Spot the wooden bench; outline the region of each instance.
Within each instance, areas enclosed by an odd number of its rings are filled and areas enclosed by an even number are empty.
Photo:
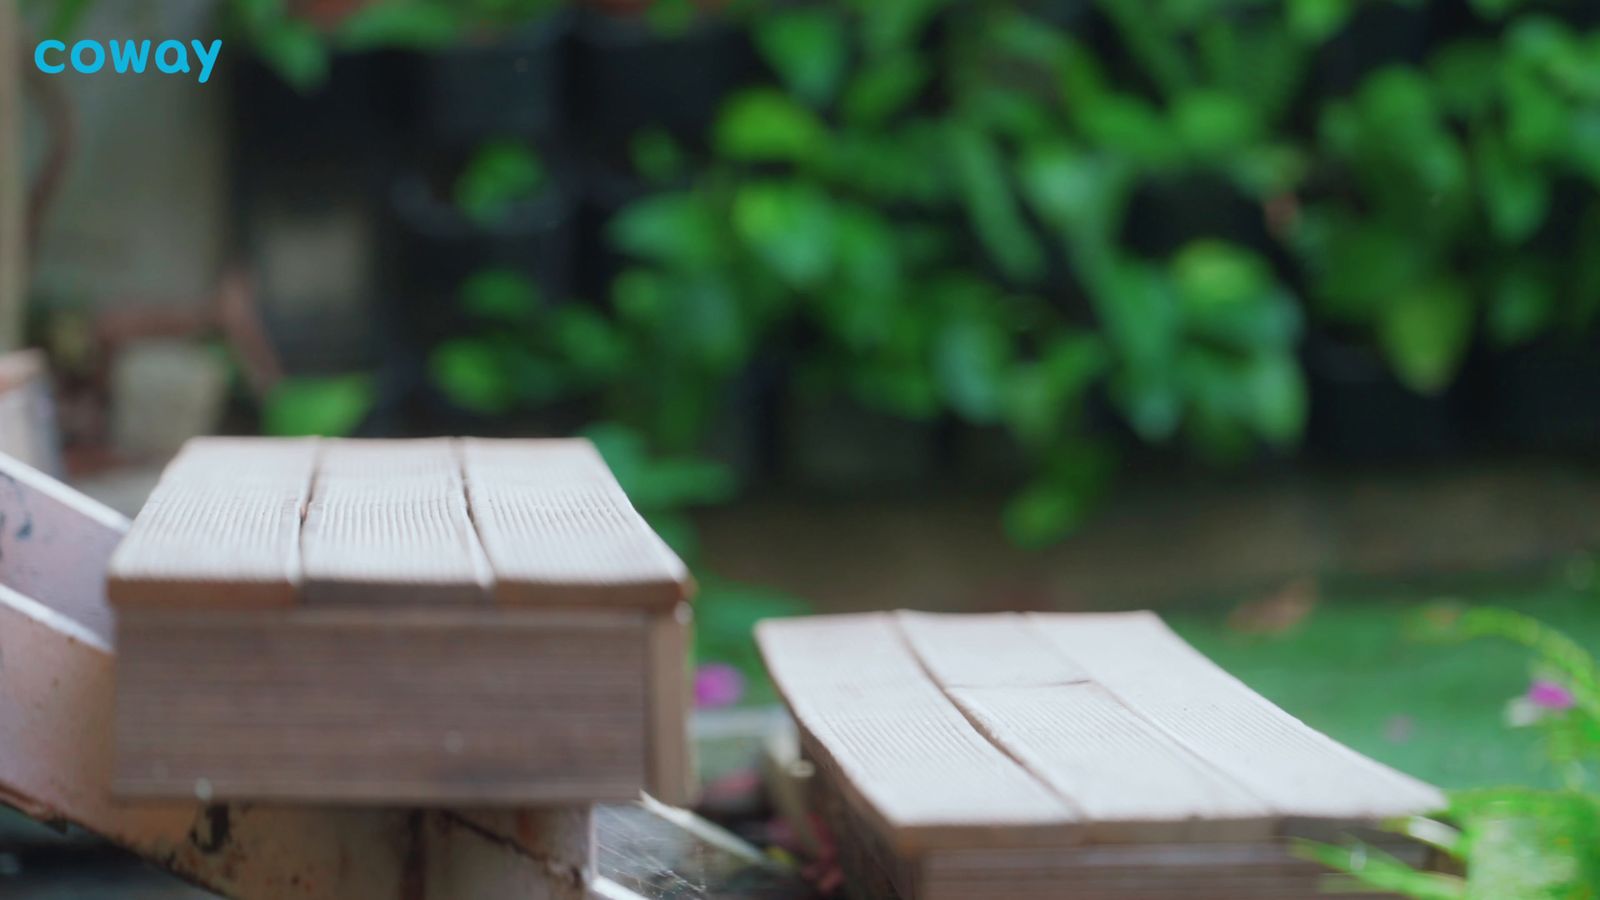
[[[756,632],[766,663],[801,729],[804,748],[816,763],[833,824],[860,894],[876,883],[908,900],[1240,898],[1317,897],[1322,868],[1290,856],[1284,838],[1296,835],[1328,837],[1392,817],[1436,811],[1445,803],[1438,791],[1341,746],[1275,707],[1190,648],[1152,614],[935,615],[901,612],[763,622]]]

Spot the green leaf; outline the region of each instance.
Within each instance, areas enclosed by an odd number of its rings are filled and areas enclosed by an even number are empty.
[[[1249,393],[1250,417],[1256,432],[1271,445],[1282,448],[1292,446],[1299,438],[1304,428],[1308,407],[1308,394],[1303,374],[1295,357],[1289,351],[1257,355],[1247,369],[1247,384]]]
[[[482,227],[491,227],[504,221],[515,205],[533,198],[544,185],[547,176],[539,158],[531,148],[518,141],[500,140],[485,144],[469,162],[455,184],[454,198],[458,207],[470,219]]]
[[[841,104],[841,111],[846,121],[859,125],[876,125],[904,110],[922,90],[929,77],[928,65],[914,53],[906,52],[886,56],[867,62],[846,88]]]
[[[307,92],[325,83],[329,67],[329,53],[322,37],[310,24],[286,17],[253,31],[249,39],[258,56],[288,84],[301,92]]]
[[[534,319],[542,307],[541,297],[538,289],[527,276],[515,270],[498,268],[479,271],[469,278],[461,290],[463,308],[472,315],[494,321],[512,323],[527,323]]]
[[[276,436],[301,436],[306,435],[345,436],[353,433],[366,417],[375,399],[375,389],[370,376],[357,374],[327,378],[285,378],[274,387],[264,402],[262,427],[265,433]]]
[[[1086,134],[1100,147],[1151,169],[1161,170],[1169,168],[1179,160],[1182,146],[1173,133],[1168,121],[1144,100],[1129,95],[1107,94],[1077,110],[1079,121]]]
[[[714,127],[714,145],[720,155],[731,160],[748,162],[779,161],[801,162],[813,158],[827,141],[827,130],[814,113],[779,91],[768,88],[751,88],[737,95],[724,106]]]
[[[1556,312],[1556,296],[1548,272],[1544,267],[1526,263],[1508,265],[1498,274],[1487,312],[1487,333],[1497,346],[1506,347],[1524,343],[1544,333],[1553,323]]]
[[[1531,237],[1545,219],[1550,203],[1549,187],[1537,166],[1512,157],[1494,136],[1484,135],[1476,144],[1476,159],[1484,203],[1492,230],[1502,243],[1517,244]]]
[[[738,236],[788,285],[802,289],[815,286],[832,271],[835,259],[836,238],[833,206],[828,196],[816,187],[805,182],[761,181],[747,184],[740,188],[734,200],[733,221]]]
[[[1289,31],[1295,37],[1308,44],[1320,44],[1344,26],[1355,5],[1349,0],[1287,0],[1285,7]]]
[[[1044,263],[1043,252],[1028,225],[1021,215],[1006,170],[1006,164],[995,144],[977,129],[953,123],[949,130],[950,149],[968,213],[986,250],[1008,277],[1019,282],[1035,280],[1042,271]]]
[[[714,266],[723,257],[724,226],[704,195],[691,191],[655,193],[635,202],[617,214],[607,226],[608,237],[615,248],[635,258],[683,268],[696,269]]]
[[[1040,359],[1016,366],[1008,380],[1004,394],[1005,418],[1012,431],[1026,447],[1042,448],[1060,437],[1065,428],[1079,414],[1083,396],[1094,381],[1104,373],[1108,363],[1108,355],[1101,338],[1090,334],[1071,334],[1052,340]]]
[[[1436,393],[1449,384],[1465,354],[1471,338],[1474,312],[1471,299],[1462,285],[1454,281],[1440,279],[1403,291],[1383,307],[1379,324],[1380,345],[1403,384],[1420,393]]]
[[[934,368],[943,393],[947,401],[956,412],[975,423],[989,423],[997,420],[1004,400],[1004,391],[1013,353],[1009,335],[991,318],[975,314],[962,314],[946,323],[940,332],[934,348]]]
[[[843,22],[828,7],[807,7],[769,14],[758,19],[754,34],[757,46],[793,93],[812,104],[821,105],[832,99],[845,72],[847,44]]]
[[[1049,457],[1044,472],[1006,506],[1003,516],[1006,531],[1013,541],[1024,547],[1042,547],[1064,538],[1079,526],[1102,494],[1114,470],[1114,457],[1098,444],[1074,443],[1057,448]]]
[[[1119,227],[1126,196],[1128,179],[1116,163],[1061,144],[1043,144],[1031,149],[1020,165],[1020,176],[1024,195],[1039,217],[1051,225],[1068,231],[1078,239],[1107,244]]]
[[[1221,91],[1201,89],[1184,92],[1173,103],[1172,117],[1177,133],[1190,152],[1202,158],[1218,158],[1240,151],[1258,136],[1261,124],[1254,110],[1240,98]]]
[[[461,23],[459,13],[440,3],[423,0],[389,0],[363,5],[341,23],[337,32],[337,40],[343,48],[357,52],[387,47],[429,50],[446,46],[460,37]]]
[[[447,341],[435,348],[430,357],[429,366],[433,380],[451,401],[464,409],[486,415],[502,414],[510,410],[517,399],[517,388],[503,357],[489,341],[462,338]]]

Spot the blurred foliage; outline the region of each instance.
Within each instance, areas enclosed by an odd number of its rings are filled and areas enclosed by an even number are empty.
[[[1007,432],[1028,460],[1027,480],[1005,513],[1006,530],[1024,544],[1052,542],[1079,525],[1114,472],[1121,433],[1220,463],[1293,450],[1308,420],[1305,334],[1381,354],[1400,383],[1422,394],[1447,390],[1475,345],[1492,351],[1592,329],[1600,303],[1600,116],[1600,36],[1575,0],[956,0],[743,2],[718,12],[680,0],[653,4],[644,19],[672,32],[703,15],[725,15],[747,30],[770,75],[727,99],[699,150],[649,128],[630,147],[638,176],[655,189],[613,218],[607,237],[630,262],[603,298],[544,297],[512,271],[480,272],[459,296],[482,329],[446,340],[429,361],[436,383],[465,410],[499,416],[571,399],[635,430],[652,449],[676,456],[698,453],[737,384],[777,350],[795,391],[846,397],[864,408],[915,422],[950,421]],[[435,49],[514,29],[552,13],[559,0],[397,0],[365,4],[334,22],[305,21],[283,0],[228,0],[225,19],[292,83],[309,88],[325,77],[329,50],[396,46]],[[542,188],[546,173],[526,149],[491,144],[455,185],[458,206],[485,226]],[[67,28],[83,2],[58,7]]]
[[[533,200],[546,184],[546,173],[537,153],[522,142],[508,140],[492,141],[480,148],[457,179],[454,190],[455,204],[468,218],[481,227],[491,228],[505,220],[516,204]]]
[[[370,375],[357,374],[343,376],[318,378],[306,377],[285,378],[272,389],[262,405],[262,431],[275,436],[345,436],[354,432],[369,412],[374,400],[375,389]]]
[[[1315,72],[1323,50],[1360,10],[1386,3],[1228,0],[838,3],[766,6],[748,24],[778,82],[750,87],[728,101],[710,134],[714,155],[682,189],[648,196],[612,222],[611,240],[637,264],[615,282],[607,323],[639,350],[614,377],[638,398],[636,422],[664,446],[693,447],[726,384],[783,335],[809,336],[796,381],[914,421],[945,417],[1007,430],[1032,459],[1033,479],[1006,512],[1007,530],[1022,543],[1050,542],[1078,524],[1115,462],[1087,410],[1097,397],[1141,440],[1184,444],[1209,460],[1228,461],[1294,446],[1307,418],[1307,384],[1297,350],[1307,319],[1373,343],[1405,385],[1426,393],[1447,387],[1480,329],[1499,347],[1590,324],[1600,293],[1593,262],[1574,243],[1600,224],[1600,207],[1585,195],[1576,229],[1546,229],[1558,189],[1593,191],[1600,118],[1600,39],[1509,2],[1478,4],[1482,33],[1439,48],[1423,66],[1379,65],[1348,95],[1325,96]],[[1130,250],[1129,215],[1138,199],[1184,224],[1170,252]],[[1210,181],[1258,212],[1256,223],[1204,216]],[[1102,22],[1110,37],[1090,42],[1083,26]]]
[[[1511,787],[1454,792],[1440,817],[1412,819],[1395,825],[1395,830],[1434,847],[1463,867],[1462,875],[1420,871],[1369,845],[1354,841],[1344,846],[1307,843],[1300,845],[1302,854],[1349,874],[1340,887],[1360,886],[1428,900],[1575,900],[1600,896],[1600,799],[1595,778],[1600,760],[1600,666],[1589,652],[1568,637],[1528,616],[1501,609],[1474,609],[1463,612],[1446,608],[1433,610],[1420,622],[1422,634],[1433,639],[1456,641],[1485,638],[1508,640],[1532,651],[1534,682],[1555,686],[1562,700],[1539,715],[1551,761],[1563,772],[1567,787],[1554,791]]]

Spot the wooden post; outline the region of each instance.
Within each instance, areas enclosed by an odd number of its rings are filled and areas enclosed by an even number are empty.
[[[0,1],[0,352],[16,349],[22,341],[26,256],[24,183],[22,169],[22,109],[21,86],[23,79],[24,52],[16,0]]]

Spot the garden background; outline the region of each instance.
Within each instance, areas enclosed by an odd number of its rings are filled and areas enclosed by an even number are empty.
[[[223,36],[223,65],[208,85],[157,77],[34,76],[23,139],[35,245],[25,329],[52,356],[69,470],[83,486],[132,512],[164,456],[191,433],[590,435],[637,504],[698,573],[700,700],[709,708],[771,701],[748,635],[755,619],[812,611],[905,607],[972,610],[1158,607],[1206,653],[1280,705],[1359,750],[1449,788],[1590,786],[1572,755],[1550,754],[1551,725],[1571,704],[1539,707],[1541,684],[1582,692],[1512,645],[1439,643],[1458,606],[1493,604],[1544,618],[1589,647],[1600,639],[1600,466],[1600,5],[1554,0],[859,0],[699,3],[682,0],[223,0],[23,3],[29,37]]]

